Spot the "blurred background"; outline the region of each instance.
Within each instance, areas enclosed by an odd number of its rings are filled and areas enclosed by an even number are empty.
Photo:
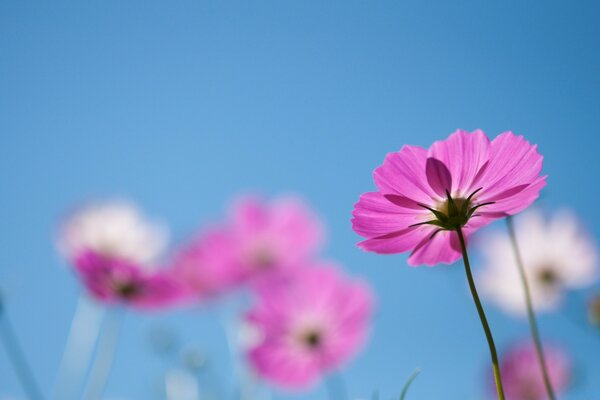
[[[384,399],[396,395],[415,366],[423,370],[409,393],[412,399],[489,399],[488,351],[464,277],[463,265],[408,268],[405,255],[383,257],[361,251],[350,225],[352,207],[362,192],[373,190],[372,171],[391,152],[408,143],[425,146],[457,129],[482,129],[492,137],[508,129],[524,135],[544,154],[548,184],[538,205],[547,209],[573,208],[596,238],[600,235],[599,188],[600,102],[600,5],[595,2],[460,2],[270,1],[246,2],[129,0],[32,2],[5,0],[0,3],[0,222],[0,283],[13,323],[42,387],[51,391],[81,287],[57,254],[53,240],[58,220],[74,205],[88,199],[119,196],[135,199],[149,215],[168,222],[175,240],[224,215],[230,200],[240,193],[301,194],[327,223],[328,244],[323,256],[337,260],[372,284],[379,300],[371,342],[343,372],[352,398],[368,398],[376,389]],[[230,367],[225,338],[213,315],[192,310],[160,314],[128,314],[106,394],[111,399],[150,399],[163,365],[146,339],[156,327],[169,327],[182,345],[198,347],[225,378]],[[600,333],[582,330],[560,312],[539,317],[543,337],[566,345],[577,365],[576,383],[563,399],[592,400],[600,397]],[[526,320],[513,319],[488,303],[486,307],[500,350],[529,335]],[[0,352],[0,398],[24,398],[4,350]],[[325,398],[322,387],[298,396],[274,391],[273,399]],[[504,229],[502,222],[485,229]]]

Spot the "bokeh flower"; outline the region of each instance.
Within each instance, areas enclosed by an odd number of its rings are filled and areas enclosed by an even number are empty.
[[[90,203],[77,210],[68,217],[61,226],[58,239],[58,246],[62,253],[71,261],[75,260],[82,252],[91,251],[108,256],[112,256],[138,263],[148,264],[156,260],[167,244],[168,234],[166,228],[147,219],[133,203],[129,202],[116,200],[103,202]]]
[[[241,275],[246,280],[271,272],[293,267],[313,256],[321,244],[323,236],[320,222],[308,207],[297,198],[284,198],[268,203],[256,198],[245,197],[239,200],[234,207],[231,219],[228,225],[230,231],[232,247],[231,251]]]
[[[112,305],[121,304],[143,309],[157,309],[174,303],[180,295],[180,289],[166,270],[149,271],[130,261],[112,256],[108,257],[93,251],[85,251],[79,255],[75,261],[75,269],[82,282],[92,297],[101,302]]]
[[[214,227],[203,232],[178,250],[171,267],[173,277],[185,291],[188,299],[192,300],[212,298],[225,293],[240,283],[242,279],[242,272],[237,264],[234,250],[235,246],[231,232],[227,229],[222,227]]]
[[[546,393],[542,373],[539,367],[535,348],[529,343],[517,345],[508,351],[501,361],[501,368],[507,398],[513,400],[546,400]],[[571,381],[572,369],[570,357],[562,348],[546,344],[544,350],[550,380],[557,394],[564,392],[568,387]]]
[[[388,154],[383,164],[374,171],[374,178],[378,191],[363,194],[355,206],[353,213],[353,230],[367,239],[358,245],[368,251],[385,254],[399,253],[412,251],[408,261],[410,265],[451,263],[460,258],[461,252],[457,235],[451,231],[461,227],[465,236],[496,219],[522,211],[536,199],[545,183],[545,177],[540,177],[542,157],[532,145],[522,137],[509,132],[502,133],[492,141],[480,130],[470,133],[459,129],[443,141],[437,141],[428,150],[417,146],[406,145],[398,152]]]
[[[598,253],[595,245],[582,229],[576,218],[569,212],[563,211],[548,219],[539,211],[529,211],[516,220],[515,232],[518,239],[525,271],[530,288],[533,307],[539,312],[555,310],[561,304],[566,290],[583,288],[593,283],[598,278]],[[509,313],[525,316],[526,304],[509,236],[502,233],[495,233],[480,241],[484,259],[484,267],[480,274],[482,293]]]
[[[248,357],[251,365],[259,376],[279,387],[290,389],[302,389],[314,384],[327,373],[337,369],[353,355],[357,352],[366,339],[369,330],[373,304],[371,292],[364,283],[350,279],[332,266],[314,265],[295,269],[287,274],[273,278],[259,285],[257,303],[248,314],[247,321],[259,331],[255,345],[249,349]]]
[[[110,305],[121,304],[137,308],[154,309],[173,304],[181,297],[182,288],[172,275],[171,270],[156,268],[158,259],[167,244],[168,234],[166,228],[147,219],[133,203],[121,201],[107,201],[88,204],[70,215],[61,226],[58,241],[59,249],[73,265],[75,273],[91,296],[98,301]]]

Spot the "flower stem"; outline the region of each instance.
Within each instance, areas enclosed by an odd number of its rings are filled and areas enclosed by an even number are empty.
[[[556,398],[549,376],[540,336],[532,304],[530,287],[525,273],[524,266],[520,251],[518,245],[513,223],[511,215],[506,218],[508,231],[515,257],[520,277],[523,287],[525,296],[527,312],[532,339],[534,343],[539,363],[542,371],[544,384],[550,400],[555,400]]]
[[[86,296],[80,295],[72,320],[71,325],[62,359],[59,368],[53,395],[52,398],[58,400],[72,400],[80,397],[83,383],[93,352],[100,329],[102,318],[105,312],[86,297]]]
[[[405,400],[405,398],[409,388],[421,371],[419,368],[418,368],[413,371],[413,372],[408,379],[405,384],[400,395],[400,400]]]
[[[17,339],[4,307],[2,296],[0,295],[0,333],[1,339],[4,345],[25,393],[29,400],[42,400],[43,396],[36,381],[22,349]]]
[[[492,361],[494,377],[499,400],[505,400],[497,353],[491,331],[475,285],[468,256],[464,236],[460,227],[456,229],[461,248],[466,275],[473,299],[475,303],[487,340]]]
[[[122,310],[114,309],[108,312],[103,323],[102,329],[96,351],[95,359],[90,372],[89,381],[84,396],[84,400],[100,400],[109,377],[117,347],[122,320]]]

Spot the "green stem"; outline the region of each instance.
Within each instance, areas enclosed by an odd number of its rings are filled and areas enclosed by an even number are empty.
[[[543,376],[544,384],[550,400],[555,400],[556,398],[549,376],[540,336],[539,329],[536,320],[532,304],[530,287],[527,279],[521,254],[519,249],[513,224],[512,217],[509,215],[506,219],[508,231],[515,257],[519,274],[523,287],[525,296],[527,312],[532,339],[534,343],[538,359]]]
[[[90,372],[89,381],[84,396],[84,400],[100,400],[109,377],[117,347],[122,320],[122,310],[118,309],[114,309],[108,312],[102,326],[96,351],[95,359]]]
[[[413,371],[413,372],[408,379],[404,386],[400,395],[400,400],[405,400],[405,398],[409,388],[421,371],[419,368],[418,368]]]
[[[491,331],[475,285],[467,252],[465,240],[460,226],[456,231],[460,243],[466,275],[473,299],[475,303],[487,340],[492,361],[494,377],[499,400],[505,400],[504,390],[503,389],[499,365],[497,353]]]
[[[1,294],[0,295],[0,337],[5,346],[6,350],[25,393],[28,399],[33,400],[42,400],[43,396],[35,379],[31,369],[27,361],[24,353],[18,341],[5,310]]]

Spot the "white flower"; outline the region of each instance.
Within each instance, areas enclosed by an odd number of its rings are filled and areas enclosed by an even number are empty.
[[[566,290],[581,288],[592,284],[598,275],[597,261],[598,257],[597,249],[589,237],[584,233],[573,215],[566,211],[556,214],[551,220],[546,220],[541,212],[531,211],[519,217],[515,228],[517,239],[531,291],[533,306],[538,311],[552,311],[561,304]],[[520,280],[513,250],[507,233],[497,233],[483,239],[481,245],[485,262],[485,267],[480,276],[482,293],[508,312],[525,316],[526,308],[523,288]]]
[[[167,245],[168,235],[166,228],[146,219],[134,204],[126,201],[108,201],[106,202],[88,204],[70,215],[61,227],[58,240],[58,247],[65,256],[72,259],[84,250],[92,250],[104,254],[118,257],[142,264],[150,263],[157,258]]]

